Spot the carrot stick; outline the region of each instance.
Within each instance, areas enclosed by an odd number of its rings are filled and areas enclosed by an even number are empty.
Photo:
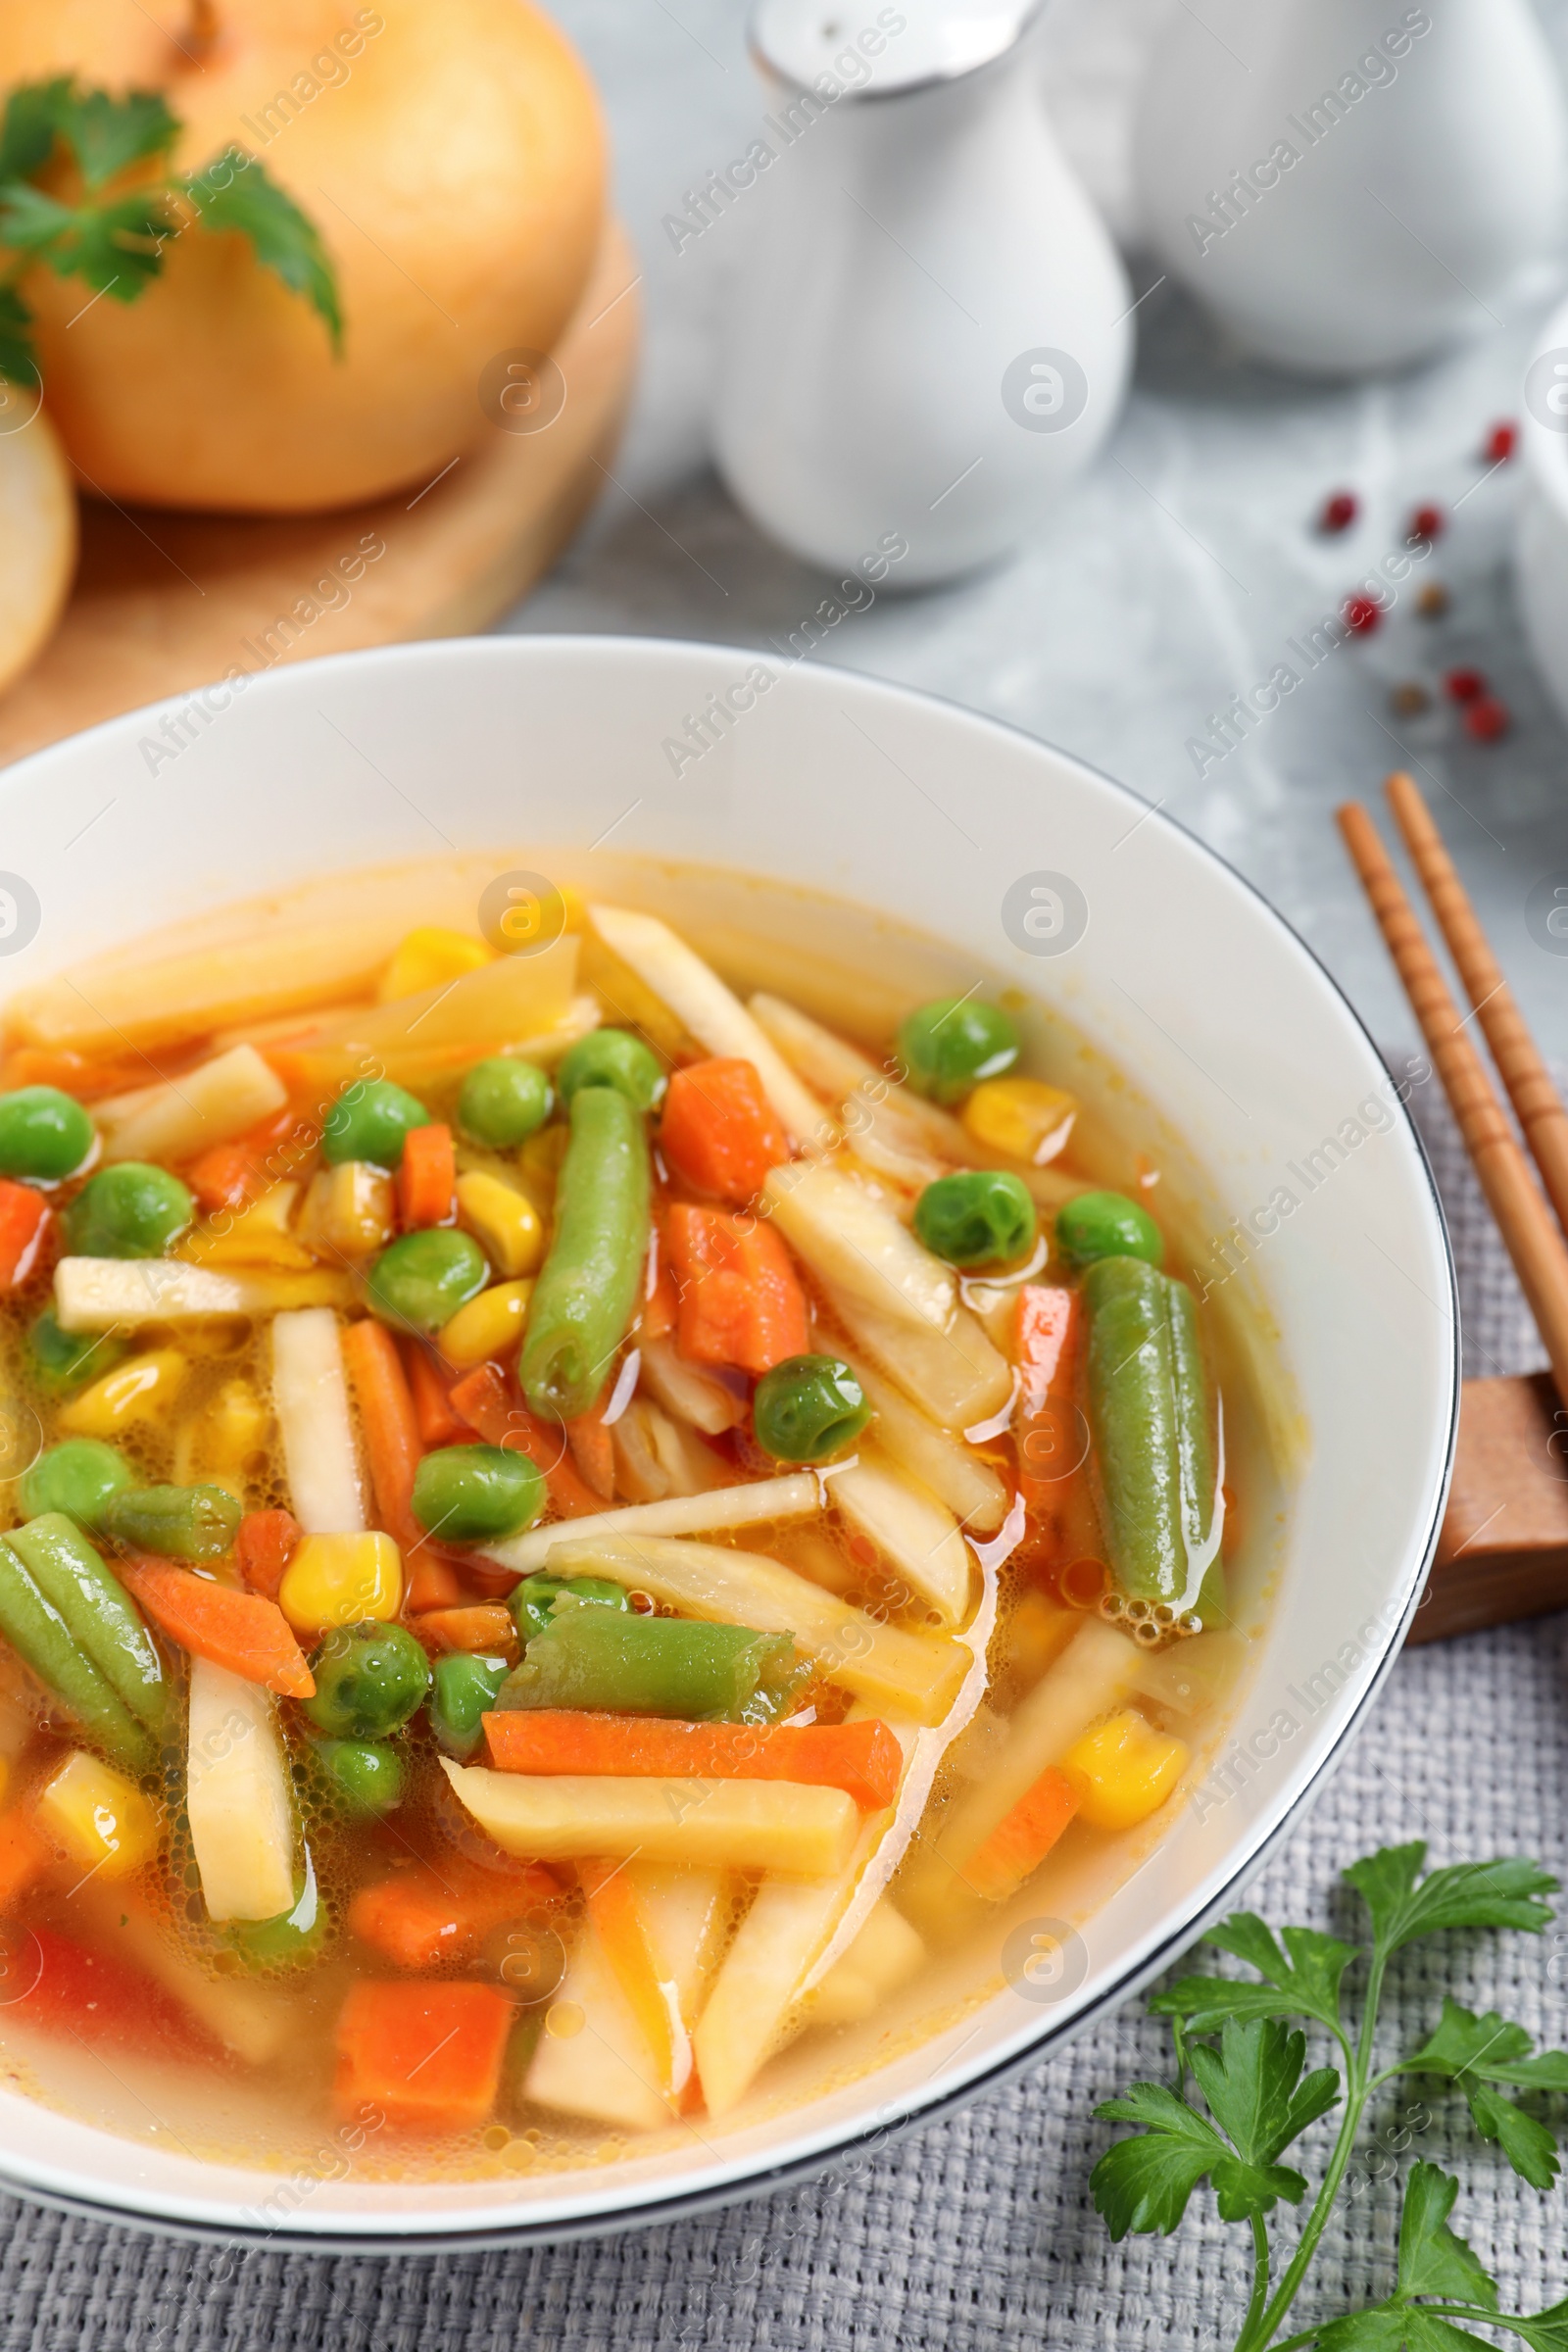
[[[353,2115],[368,2103],[380,2109],[391,2127],[425,2132],[471,2129],[487,2121],[497,2099],[508,2035],[518,2014],[514,2003],[492,1986],[470,1982],[360,1982],[352,1986],[337,2021],[334,2097],[340,2111]]]
[[[426,1450],[466,1441],[470,1433],[467,1425],[453,1411],[449,1402],[448,1385],[429,1352],[417,1340],[405,1341],[401,1352],[422,1445]]]
[[[655,2061],[659,2088],[666,2098],[675,2099],[691,2075],[692,2067],[690,2040],[659,1977],[635,1893],[621,1863],[586,1861],[578,1867],[589,1916],[612,1971],[637,2020]]]
[[[407,1553],[422,1541],[423,1532],[412,1514],[411,1500],[415,1478],[423,1451],[409,1387],[393,1338],[384,1326],[368,1316],[350,1325],[343,1336],[343,1351],[366,1441],[377,1511],[383,1525]]]
[[[43,1196],[28,1186],[0,1179],[0,1290],[15,1288],[25,1280],[35,1267],[51,1219],[49,1204]]]
[[[678,1202],[668,1210],[666,1229],[671,1265],[679,1290],[678,1349],[690,1362],[736,1367],[760,1376],[784,1358],[807,1351],[808,1336],[805,1294],[786,1248],[773,1228],[754,1218]]]
[[[756,1065],[746,1058],[717,1057],[685,1066],[671,1075],[662,1109],[658,1143],[666,1161],[698,1191],[740,1205],[759,1194],[770,1168],[790,1157],[789,1141],[764,1093]]]
[[[117,1563],[119,1575],[146,1615],[172,1640],[185,1649],[253,1682],[298,1699],[314,1696],[316,1685],[294,1633],[275,1603],[257,1594],[227,1587],[156,1559],[131,1557]]]
[[[450,1392],[451,1405],[486,1443],[525,1453],[542,1470],[553,1504],[566,1518],[598,1513],[604,1506],[601,1499],[579,1475],[569,1458],[565,1434],[546,1428],[510,1391],[497,1366],[486,1362],[465,1376]]]
[[[959,1874],[972,1892],[990,1901],[1004,1901],[1035,1871],[1070,1823],[1079,1803],[1077,1793],[1058,1768],[1050,1765],[1005,1815],[963,1865]]]
[[[251,1591],[274,1602],[285,1571],[303,1533],[290,1512],[281,1508],[247,1514],[242,1520],[236,1538],[235,1552],[242,1577]]]
[[[614,1493],[612,1441],[604,1420],[605,1399],[601,1398],[589,1411],[564,1424],[573,1461],[585,1482],[604,1502],[612,1501]]]
[[[0,1820],[0,1916],[4,1916],[28,1889],[55,1857],[29,1812],[18,1804]]]
[[[444,1861],[440,1872],[423,1864],[358,1890],[348,1907],[349,1930],[400,1968],[413,1972],[429,1970],[444,1960],[467,1958],[485,1935],[562,1899],[562,1886],[543,1865],[531,1865],[520,1873],[500,1875]]]
[[[720,1723],[695,1723],[595,1712],[518,1709],[486,1713],[483,1718],[491,1764],[499,1770],[535,1776],[577,1775],[645,1778],[765,1779],[843,1788],[864,1810],[880,1810],[894,1801],[902,1774],[903,1752],[888,1725],[877,1719],[833,1726],[766,1727]]]
[[[410,1617],[410,1629],[432,1654],[460,1652],[517,1655],[519,1639],[510,1611],[498,1603],[480,1603],[437,1608]]]
[[[245,1135],[202,1152],[186,1171],[186,1180],[203,1207],[211,1211],[242,1209],[286,1172],[286,1156],[280,1149],[299,1121],[299,1115],[291,1105],[264,1120]]]
[[[85,1102],[131,1091],[155,1083],[169,1075],[167,1061],[184,1059],[184,1048],[165,1056],[165,1068],[140,1053],[115,1060],[98,1059],[70,1051],[24,1046],[7,1057],[0,1085],[6,1093],[32,1085],[46,1085]]]
[[[400,1226],[405,1231],[447,1224],[452,1218],[456,1176],[454,1142],[451,1127],[443,1123],[433,1123],[408,1132],[396,1181]]]

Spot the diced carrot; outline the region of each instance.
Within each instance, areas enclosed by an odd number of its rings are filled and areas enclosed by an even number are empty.
[[[497,1602],[439,1607],[409,1617],[410,1629],[428,1650],[437,1655],[455,1651],[514,1656],[519,1648],[518,1635],[510,1612]]]
[[[242,1209],[287,1172],[288,1156],[281,1149],[300,1120],[294,1107],[287,1105],[239,1138],[211,1148],[190,1164],[184,1177],[202,1206],[211,1212]]]
[[[54,1859],[53,1850],[38,1829],[30,1812],[18,1804],[0,1819],[0,1918],[9,1912]]]
[[[145,1614],[176,1644],[246,1679],[297,1699],[314,1696],[316,1684],[293,1631],[276,1603],[253,1592],[242,1592],[151,1557],[129,1557],[117,1562],[118,1574]]]
[[[511,2001],[490,1985],[468,1982],[403,1983],[362,1981],[352,1985],[337,2022],[334,2092],[340,2110],[353,2114],[368,2102],[380,2109],[391,2127],[432,2132],[475,2128],[487,2119],[495,2106],[508,2035],[518,2012]]]
[[[483,1718],[490,1760],[495,1769],[522,1774],[686,1779],[764,1779],[842,1788],[863,1809],[880,1810],[894,1801],[903,1772],[903,1749],[885,1722],[870,1719],[832,1726],[760,1726],[678,1721],[571,1710],[518,1709],[486,1713]]]
[[[612,1436],[603,1418],[607,1399],[602,1397],[589,1411],[564,1424],[573,1459],[584,1481],[603,1501],[612,1501],[614,1492],[614,1473]]]
[[[240,1571],[249,1590],[274,1602],[286,1569],[303,1534],[291,1512],[279,1508],[246,1514],[236,1536],[235,1550]]]
[[[462,1576],[449,1555],[426,1541],[406,1555],[403,1563],[405,1578],[405,1607],[410,1612],[429,1613],[447,1610],[461,1605],[465,1598]]]
[[[562,1887],[552,1873],[537,1863],[518,1873],[500,1875],[444,1860],[440,1872],[422,1863],[360,1889],[350,1902],[346,1919],[351,1932],[401,1969],[425,1973],[445,1961],[469,1959],[483,1936],[562,1899]]]
[[[14,1964],[23,1983],[35,1965],[39,1973],[26,1991],[7,1993],[7,2017],[90,2043],[106,2042],[133,2050],[191,2060],[209,2060],[222,2055],[220,2043],[184,2005],[147,1974],[120,1956],[87,1949],[45,1926],[32,1926],[19,1938]]]
[[[1062,1501],[1061,1483],[1078,1467],[1080,1420],[1073,1398],[1085,1324],[1078,1294],[1054,1286],[1027,1284],[1020,1287],[1015,1313],[1013,1355],[1019,1369],[1019,1394],[1012,1426],[1021,1491],[1030,1508]]]
[[[456,1173],[455,1149],[451,1127],[443,1123],[432,1123],[407,1133],[396,1181],[399,1221],[404,1232],[449,1223],[453,1215]]]
[[[769,1224],[722,1211],[679,1203],[670,1206],[666,1226],[671,1263],[680,1292],[677,1334],[678,1352],[694,1362],[733,1366],[759,1376],[786,1357],[806,1352],[808,1344],[806,1297],[784,1245]]]
[[[469,1428],[491,1445],[526,1453],[542,1471],[552,1502],[564,1516],[575,1517],[599,1512],[604,1502],[582,1479],[570,1459],[564,1431],[541,1423],[513,1392],[497,1366],[486,1362],[465,1376],[450,1392],[450,1402]]]
[[[973,1893],[991,1901],[1004,1901],[1035,1871],[1066,1829],[1078,1807],[1078,1794],[1061,1771],[1050,1765],[996,1827],[963,1866],[960,1875]]]
[[[621,1863],[593,1861],[578,1865],[587,1910],[612,1972],[640,2026],[655,2064],[658,2086],[666,2098],[676,2099],[693,2072],[690,2039],[657,1968],[633,1886]]]
[[[467,1425],[451,1409],[447,1383],[430,1352],[417,1341],[412,1339],[404,1341],[401,1353],[422,1446],[428,1449],[466,1441],[470,1433]]]
[[[769,1169],[790,1157],[788,1140],[764,1094],[756,1065],[747,1058],[710,1058],[676,1070],[669,1081],[659,1133],[659,1146],[667,1163],[698,1191],[740,1205],[752,1200],[760,1190]]]
[[[51,1211],[45,1196],[28,1186],[0,1178],[0,1290],[12,1289],[24,1282],[36,1265],[51,1220]]]
[[[677,1292],[662,1240],[656,1232],[655,1247],[659,1252],[656,1262],[654,1287],[644,1305],[639,1337],[651,1342],[666,1337],[674,1331],[678,1314]]]

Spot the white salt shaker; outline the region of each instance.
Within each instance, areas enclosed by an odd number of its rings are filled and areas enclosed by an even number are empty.
[[[1308,372],[1343,375],[1405,365],[1490,326],[1510,302],[1544,284],[1568,212],[1568,126],[1556,69],[1526,0],[1214,0],[1200,12],[1174,6],[1153,47],[1138,112],[1135,142],[1146,230],[1163,262],[1242,342],[1270,363]]]
[[[1028,35],[1041,0],[758,0],[751,24],[754,53],[768,84],[768,109],[750,154],[755,176],[733,213],[743,236],[722,351],[715,418],[716,459],[734,495],[761,528],[808,561],[839,568],[895,556],[895,582],[911,586],[958,574],[1012,553],[1091,461],[1111,426],[1125,392],[1133,345],[1130,290],[1107,233],[1061,155],[1042,105]]]

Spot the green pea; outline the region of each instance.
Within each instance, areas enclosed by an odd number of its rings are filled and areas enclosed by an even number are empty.
[[[227,1489],[213,1484],[182,1486],[168,1484],[123,1492],[116,1495],[103,1511],[103,1532],[123,1548],[183,1560],[204,1561],[220,1558],[232,1546],[242,1516],[242,1505]]]
[[[871,1409],[850,1365],[830,1355],[805,1354],[787,1358],[771,1368],[759,1382],[753,1400],[755,1434],[759,1444],[777,1460],[802,1463],[827,1461],[848,1450],[866,1426]]]
[[[1002,1075],[1017,1060],[1019,1046],[1014,1024],[999,1007],[971,999],[933,1001],[910,1013],[897,1031],[897,1051],[907,1072],[908,1084],[918,1094],[947,1106],[961,1102],[978,1082]]]
[[[26,1345],[33,1379],[50,1396],[66,1399],[112,1369],[128,1351],[128,1343],[110,1336],[64,1332],[52,1306],[44,1309],[28,1329]]]
[[[621,1610],[629,1610],[630,1602],[625,1589],[611,1581],[591,1578],[564,1580],[534,1575],[523,1580],[508,1597],[507,1604],[524,1643],[543,1632],[552,1619],[557,1599],[564,1592],[578,1601],[598,1603]]]
[[[36,1085],[0,1096],[0,1175],[57,1181],[75,1172],[92,1149],[95,1131],[91,1116],[73,1097],[51,1088]]]
[[[319,1730],[336,1739],[372,1741],[400,1729],[423,1702],[430,1686],[430,1667],[424,1650],[414,1635],[401,1625],[368,1621],[329,1632],[310,1662],[318,1690],[313,1697],[302,1702],[304,1713]]]
[[[92,1175],[64,1214],[68,1244],[73,1254],[116,1258],[161,1257],[193,1221],[194,1202],[188,1188],[169,1171],[155,1164],[124,1161],[101,1169]]]
[[[461,1306],[484,1288],[490,1271],[478,1244],[465,1232],[444,1228],[428,1228],[401,1237],[377,1257],[366,1283],[370,1305],[386,1320],[428,1336],[437,1332]]]
[[[502,1540],[523,1531],[537,1519],[546,1499],[543,1474],[527,1455],[491,1445],[441,1446],[422,1457],[413,1487],[412,1507],[422,1528],[446,1542],[461,1544]]]
[[[52,1511],[64,1512],[89,1532],[99,1532],[111,1503],[133,1484],[133,1471],[114,1446],[95,1439],[71,1439],[46,1450],[23,1477],[19,1494],[24,1514],[27,1520]]]
[[[408,1773],[403,1756],[390,1744],[371,1740],[326,1740],[316,1743],[316,1752],[336,1796],[351,1815],[380,1816],[395,1808],[405,1793]]]
[[[389,1081],[355,1081],[333,1104],[323,1123],[321,1152],[329,1165],[351,1160],[366,1161],[385,1170],[395,1170],[401,1162],[406,1137],[411,1130],[430,1123],[430,1113],[416,1098]]]
[[[461,1759],[476,1752],[483,1736],[482,1715],[494,1707],[497,1693],[509,1673],[508,1661],[503,1657],[456,1652],[438,1658],[433,1669],[433,1688],[428,1709],[431,1728],[438,1744],[447,1752]]]
[[[299,1892],[290,1910],[260,1922],[227,1922],[221,1930],[223,1940],[259,1972],[298,1967],[314,1960],[326,1938],[330,1918],[319,1895],[312,1857],[308,1845],[304,1853],[304,1871]]]
[[[924,1189],[916,1203],[912,1225],[918,1240],[936,1255],[960,1268],[1007,1263],[1025,1255],[1033,1246],[1037,1229],[1036,1207],[1028,1189],[1017,1175],[997,1170],[962,1170],[938,1179]]]
[[[501,1055],[482,1059],[467,1073],[458,1102],[458,1123],[464,1135],[475,1144],[498,1150],[514,1149],[546,1122],[553,1104],[553,1091],[547,1073],[535,1064],[514,1056]]]
[[[1108,1256],[1134,1256],[1157,1267],[1163,1263],[1164,1244],[1159,1228],[1145,1208],[1126,1196],[1106,1191],[1081,1194],[1057,1211],[1054,1231],[1058,1252],[1069,1265],[1084,1266]]]
[[[569,1049],[559,1067],[558,1085],[562,1101],[568,1102],[582,1087],[609,1086],[621,1094],[640,1111],[649,1111],[659,1103],[667,1088],[667,1079],[652,1050],[629,1030],[602,1028],[589,1033]]]

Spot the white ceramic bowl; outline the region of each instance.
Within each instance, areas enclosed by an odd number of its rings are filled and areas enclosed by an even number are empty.
[[[132,2142],[11,2092],[0,2092],[0,2177],[29,2194],[124,2220],[254,2241],[402,2250],[557,2236],[654,2220],[777,2183],[975,2096],[1144,1984],[1227,1904],[1337,1760],[1385,1674],[1419,1592],[1443,1508],[1458,1395],[1452,1272],[1427,1164],[1368,1038],[1317,962],[1246,884],[1181,830],[1118,787],[1049,747],[956,708],[825,666],[760,672],[746,652],[641,640],[500,638],[392,649],[284,668],[185,726],[189,745],[171,760],[160,712],[131,713],[31,758],[0,777],[5,865],[37,893],[40,928],[0,969],[6,990],[162,920],[320,870],[464,848],[524,849],[547,871],[556,852],[579,873],[622,851],[748,871],[856,902],[947,942],[961,969],[1045,996],[1133,1083],[1166,1169],[1170,1206],[1206,1264],[1243,1266],[1215,1300],[1262,1348],[1281,1480],[1279,1529],[1253,1532],[1277,1555],[1276,1592],[1221,1757],[1204,1759],[1196,1792],[1104,1906],[1081,1917],[1072,1967],[1042,1992],[1002,1984],[951,2026],[851,2082],[786,2070],[804,2103],[754,2107],[671,2150],[568,2174],[469,2183],[280,2183],[276,2173],[194,2162],[169,2132]],[[676,762],[668,750],[712,694],[749,705],[700,759]],[[760,891],[744,912],[753,947],[810,923],[810,905]],[[1088,914],[1081,938],[1052,927],[1057,901],[1030,895],[1042,873],[1076,884]],[[1249,1244],[1209,1248],[1238,1219]]]
[[[1515,522],[1515,573],[1518,598],[1527,636],[1540,676],[1563,716],[1568,720],[1568,303],[1546,319],[1526,373],[1521,414],[1524,470]]]

